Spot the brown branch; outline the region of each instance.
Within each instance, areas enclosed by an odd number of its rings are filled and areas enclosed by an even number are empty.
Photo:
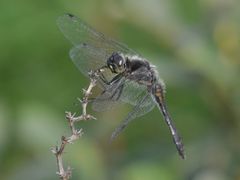
[[[58,174],[60,179],[64,180],[68,180],[71,178],[72,172],[71,168],[69,167],[65,170],[64,168],[62,155],[63,155],[65,147],[68,144],[72,144],[77,140],[83,135],[83,131],[81,127],[79,130],[75,128],[75,123],[82,120],[92,120],[92,119],[96,120],[97,119],[93,116],[89,114],[87,114],[87,111],[88,99],[92,92],[92,90],[96,85],[98,74],[98,72],[90,71],[89,74],[90,79],[90,83],[87,89],[83,89],[83,94],[84,94],[83,98],[79,100],[81,102],[82,106],[82,115],[78,116],[75,117],[75,113],[73,114],[70,112],[65,112],[66,114],[66,118],[69,124],[69,126],[71,130],[71,136],[68,137],[62,136],[61,140],[61,144],[60,147],[58,146],[51,148],[52,153],[56,156],[58,169],[57,175]]]

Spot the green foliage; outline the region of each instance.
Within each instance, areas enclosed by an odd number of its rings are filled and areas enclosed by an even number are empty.
[[[124,117],[129,109],[127,105],[118,110],[113,110],[102,114],[93,112],[99,121],[83,122],[78,125],[84,128],[85,133],[83,137],[73,145],[68,145],[64,157],[64,164],[73,166],[73,179],[99,180],[114,179],[134,180],[149,179],[177,180],[182,179],[240,179],[240,148],[239,144],[240,134],[240,27],[239,23],[240,11],[240,5],[238,1],[224,1],[210,0],[192,1],[188,0],[180,1],[175,0],[165,1],[150,0],[140,1],[135,0],[125,1],[98,0],[81,1],[10,1],[2,0],[0,8],[0,122],[0,179],[57,179],[55,157],[50,151],[50,147],[60,142],[59,137],[69,133],[68,126],[64,119],[65,110],[80,112],[79,106],[75,106],[76,98],[82,96],[81,89],[87,86],[87,80],[77,69],[70,60],[68,53],[71,46],[58,29],[56,25],[56,18],[67,11],[79,16],[100,31],[109,36],[127,44],[148,59],[158,67],[160,75],[167,84],[167,101],[170,113],[184,141],[187,157],[185,161],[179,158],[169,132],[163,120],[161,115],[157,109],[133,122],[112,144],[107,144],[111,133]]]

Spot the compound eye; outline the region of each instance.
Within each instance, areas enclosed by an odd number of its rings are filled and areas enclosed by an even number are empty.
[[[123,60],[120,60],[119,62],[119,66],[122,66],[123,62]]]

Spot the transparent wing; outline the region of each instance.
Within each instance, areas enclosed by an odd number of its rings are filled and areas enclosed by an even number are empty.
[[[106,54],[105,50],[101,48],[97,48],[87,44],[79,44],[71,49],[70,54],[70,56],[72,60],[77,67],[84,75],[88,76],[88,72],[91,70],[95,70],[100,68],[104,66],[106,63],[106,62],[102,60],[106,60],[108,58],[108,54]],[[105,76],[111,79],[113,75],[110,70],[106,69],[105,68],[105,73],[104,71]]]
[[[75,46],[81,44],[88,44],[96,48],[100,48],[106,51],[104,52],[110,56],[113,52],[120,52],[128,54],[137,54],[136,52],[130,49],[125,45],[118,42],[105,36],[101,33],[96,31],[96,30],[76,16],[70,14],[66,14],[64,15],[59,17],[57,21],[57,23],[60,29],[67,39],[69,39]],[[98,59],[105,62],[107,60],[105,59]]]
[[[130,49],[125,45],[111,39],[105,36],[101,33],[96,31],[89,25],[84,22],[80,19],[74,16],[69,14],[64,15],[59,17],[57,21],[58,26],[67,39],[68,39],[72,42],[74,46],[70,52],[70,56],[74,63],[77,67],[84,75],[88,76],[88,71],[97,69],[105,65],[107,60],[112,54],[114,52],[121,52],[127,54],[137,54],[136,52]],[[106,70],[105,75],[109,82],[112,77],[112,73]]]
[[[134,51],[130,49],[125,45],[118,42],[105,36],[101,33],[95,30],[89,25],[84,22],[80,19],[70,14],[66,14],[58,18],[57,23],[60,29],[63,33],[67,39],[68,39],[72,42],[74,46],[70,52],[70,56],[74,63],[78,68],[84,75],[88,76],[88,71],[97,69],[105,65],[107,60],[112,54],[114,52],[119,52],[131,55],[136,55],[141,56]],[[110,97],[115,97],[114,102],[112,99],[112,105],[117,101],[121,100],[130,104],[135,105],[137,97],[140,93],[146,89],[145,87],[141,86],[134,82],[128,81],[124,84],[123,90],[115,93],[116,94],[118,93],[122,96],[112,96],[111,90],[117,87],[115,83],[113,86],[114,87],[106,86],[104,90],[106,93],[97,99],[103,101],[103,97],[109,100],[104,103],[110,105]],[[113,76],[112,72],[106,70],[103,75],[110,81]],[[107,105],[104,106],[107,107]]]
[[[113,108],[120,103],[122,102],[118,100],[120,99],[119,98],[121,94],[121,93],[124,83],[125,79],[122,77],[118,79],[111,85],[107,86],[106,86],[101,95],[100,95],[93,101],[92,105],[92,109],[99,112],[101,111],[105,111]]]
[[[153,99],[151,94],[147,92],[143,92],[138,98],[138,101],[136,105],[133,108],[133,109],[127,116],[120,125],[116,128],[112,134],[111,139],[111,141],[117,137],[127,126],[130,122],[136,118],[141,116],[149,112],[154,108],[156,104],[154,100]]]
[[[138,104],[139,102],[139,98],[141,98],[143,94],[149,93],[147,91],[147,87],[136,82],[130,80],[124,77],[119,77],[121,78],[111,85],[107,86],[106,86],[102,94],[95,99],[92,105],[93,110],[98,111],[103,111],[108,110],[113,108],[119,103],[128,103],[134,106]],[[145,101],[141,103],[141,107],[148,106],[149,101]]]
[[[121,95],[119,99],[124,102],[132,105],[136,105],[139,101],[139,96],[140,98],[142,94],[147,93],[147,87],[136,82],[125,78],[125,81],[123,89]],[[144,106],[145,106],[147,102],[146,102],[141,105]]]

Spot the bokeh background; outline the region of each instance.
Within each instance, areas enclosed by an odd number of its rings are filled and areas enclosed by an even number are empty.
[[[178,156],[168,129],[157,108],[150,113],[132,122],[127,129],[111,144],[107,143],[112,131],[121,121],[130,109],[127,105],[108,112],[96,113],[89,110],[99,120],[78,123],[78,127],[84,129],[85,135],[73,145],[67,146],[64,161],[65,166],[70,165],[73,169],[73,179],[94,180],[230,180],[240,180],[240,21],[240,0],[144,0],[140,1],[136,0],[75,0],[67,1],[61,0],[23,1],[1,0],[0,5],[0,179],[7,180],[32,179],[36,180],[49,179],[59,179],[55,174],[57,170],[55,157],[50,151],[51,147],[60,143],[60,136],[70,134],[64,111],[80,112],[81,110],[76,98],[82,96],[81,90],[88,85],[88,81],[77,69],[71,61],[68,54],[71,44],[66,40],[57,27],[56,22],[57,17],[67,12],[72,13],[82,18],[98,30],[111,37],[125,43],[130,47],[140,53],[158,67],[159,73],[166,83],[167,87],[167,103],[172,117],[184,141],[187,159],[183,160]]]

